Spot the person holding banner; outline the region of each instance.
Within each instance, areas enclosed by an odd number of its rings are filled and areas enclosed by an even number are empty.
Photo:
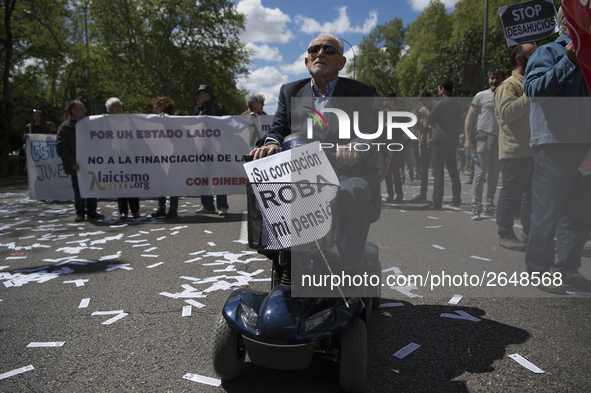
[[[172,218],[178,217],[178,196],[170,196],[170,204],[169,211],[166,212],[166,196],[157,197],[158,203],[158,207],[156,211],[151,214],[152,217],[157,218],[159,217]],[[153,110],[157,115],[162,116],[171,115],[174,110],[174,101],[168,97],[156,97],[152,99]]]
[[[33,111],[30,123],[26,125],[25,132],[23,139],[23,144],[19,153],[23,161],[22,171],[26,174],[27,170],[26,157],[26,140],[29,136],[29,134],[42,134],[49,133],[43,114],[41,110],[33,109]]]
[[[532,207],[530,219],[530,229],[525,258],[526,268],[533,278],[552,274],[553,281],[539,282],[538,289],[555,294],[563,294],[572,289],[591,293],[591,281],[577,271],[581,266],[581,254],[591,232],[591,176],[583,176],[579,169],[591,147],[591,118],[589,92],[576,56],[576,51],[569,35],[569,29],[560,8],[557,18],[561,34],[556,40],[537,49],[530,58],[525,71],[524,86],[525,95],[530,99],[530,143],[533,147],[535,164],[532,180]],[[554,237],[556,237],[556,249],[557,258],[555,262]]]
[[[300,97],[310,101],[317,111],[329,106],[343,110],[348,113],[358,112],[360,122],[368,132],[374,132],[377,128],[377,111],[373,105],[374,92],[370,86],[357,81],[339,77],[338,72],[342,70],[346,62],[343,42],[333,35],[324,33],[312,40],[309,46],[305,64],[312,77],[283,85],[280,89],[278,107],[271,127],[265,138],[258,141],[257,146],[250,154],[255,160],[273,155],[283,142],[284,138],[306,123],[308,118],[302,112],[292,107],[292,98]],[[340,191],[336,199],[335,236],[337,245],[340,250],[340,268],[345,272],[356,271],[361,264],[370,224],[379,217],[381,203],[379,170],[377,162],[378,152],[374,149],[361,152],[353,148],[361,139],[341,139],[337,125],[329,116],[328,127],[323,139],[324,143],[340,146],[336,150],[334,167],[340,182]],[[371,97],[371,100],[339,101],[337,97]],[[341,102],[342,106],[336,106],[334,101]]]
[[[198,106],[194,109],[197,116],[225,116],[229,115],[227,109],[221,104],[215,101],[213,90],[210,86],[204,84],[199,86],[199,87],[195,94]],[[201,195],[201,201],[202,207],[196,211],[196,214],[215,214],[214,199],[212,195]],[[222,216],[227,214],[228,208],[227,195],[218,195],[216,199],[218,214]]]
[[[134,219],[140,218],[139,210],[140,206],[139,198],[118,198],[119,217],[122,221],[127,219],[129,210],[131,210]],[[108,114],[123,114],[122,104],[120,100],[115,97],[110,97],[105,104]]]
[[[76,215],[75,222],[80,222],[84,221],[85,214],[89,220],[97,220],[104,219],[105,216],[97,213],[97,198],[82,198],[80,194],[77,174],[80,169],[80,165],[76,162],[76,122],[86,116],[86,108],[82,102],[78,100],[71,100],[66,109],[69,118],[61,124],[58,129],[56,143],[56,150],[62,160],[64,172],[71,176],[73,189],[75,196],[75,203]]]
[[[262,94],[258,93],[251,93],[246,96],[247,107],[248,106],[247,110],[242,113],[242,115],[249,115],[255,117],[259,115],[267,115],[267,113],[263,111],[264,104],[265,98]]]

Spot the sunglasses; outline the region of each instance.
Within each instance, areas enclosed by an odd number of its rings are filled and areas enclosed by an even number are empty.
[[[308,53],[311,54],[318,54],[320,50],[321,48],[325,54],[328,55],[332,55],[336,53],[338,54],[337,48],[331,45],[313,45],[308,48]]]

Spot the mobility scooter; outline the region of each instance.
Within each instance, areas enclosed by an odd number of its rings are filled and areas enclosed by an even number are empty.
[[[339,380],[341,388],[348,392],[360,392],[364,390],[367,377],[367,340],[366,323],[370,320],[372,309],[380,303],[380,286],[364,288],[359,296],[345,297],[339,287],[330,297],[315,297],[313,292],[307,293],[292,273],[292,268],[299,267],[299,272],[332,273],[338,271],[339,249],[334,242],[334,226],[319,238],[308,243],[286,250],[270,236],[256,194],[258,184],[247,184],[249,246],[270,257],[273,261],[273,268],[270,292],[260,292],[249,289],[237,289],[228,298],[214,328],[212,340],[212,358],[214,370],[222,380],[232,380],[240,375],[247,353],[251,362],[264,367],[285,370],[297,370],[307,368],[317,353],[339,362]],[[378,246],[367,241],[359,274],[381,275]],[[332,200],[338,195],[338,185],[324,186],[323,193],[329,193]],[[289,183],[265,183],[264,187],[279,188],[289,186]]]

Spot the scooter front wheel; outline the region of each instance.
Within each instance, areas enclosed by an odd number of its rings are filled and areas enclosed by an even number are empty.
[[[341,333],[340,370],[339,376],[341,388],[347,392],[362,392],[365,388],[367,376],[367,332],[365,322],[358,317],[346,330]]]
[[[231,380],[237,377],[241,372],[244,364],[246,352],[241,336],[235,331],[230,328],[223,315],[220,314],[214,328],[212,342],[212,357],[214,372],[223,380]]]

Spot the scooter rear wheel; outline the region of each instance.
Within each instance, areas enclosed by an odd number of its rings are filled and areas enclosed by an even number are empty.
[[[365,388],[367,376],[367,333],[365,324],[362,319],[357,318],[350,327],[341,333],[340,370],[340,385],[343,390],[347,392],[362,392]]]
[[[240,334],[230,328],[223,315],[220,314],[214,328],[212,342],[212,357],[214,372],[223,380],[230,380],[236,378],[241,373],[245,359],[246,351]]]

